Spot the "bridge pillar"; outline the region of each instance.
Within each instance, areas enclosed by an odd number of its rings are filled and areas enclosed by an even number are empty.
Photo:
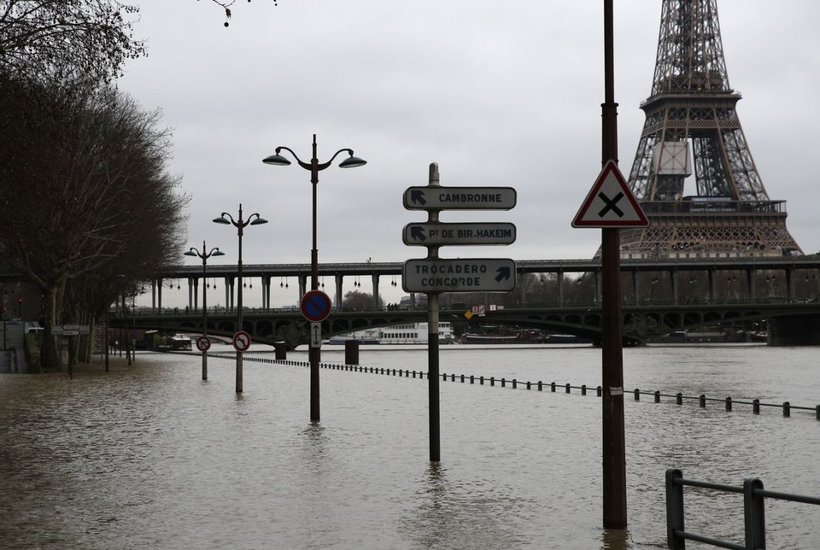
[[[797,346],[820,345],[820,314],[806,314],[804,315],[799,315],[776,317],[768,319],[768,346]]]
[[[343,300],[343,274],[335,274],[335,294],[334,307],[341,308]]]
[[[298,277],[299,299],[300,300],[307,290],[307,282],[308,274],[299,274]]]
[[[198,284],[199,280],[196,276],[188,279],[188,304],[189,310],[193,311],[198,308]],[[203,281],[203,288],[205,284],[205,281]]]
[[[679,304],[679,290],[678,279],[676,270],[671,270],[669,271],[671,290],[672,288],[672,299],[674,304],[677,305]]]
[[[707,272],[708,280],[708,289],[709,293],[708,298],[710,304],[715,304],[717,295],[716,286],[716,278],[715,274],[716,270],[714,268],[710,268]]]
[[[225,287],[225,294],[226,308],[230,309],[234,309],[234,286],[235,278],[232,276],[226,276],[224,285]]]
[[[379,281],[380,277],[378,273],[372,273],[372,285],[373,307],[377,311],[379,308]]]
[[[157,279],[153,279],[155,280],[152,280],[152,313],[156,314],[157,310],[156,294],[157,288]]]
[[[563,271],[558,271],[556,275],[557,284],[558,290],[558,302],[559,306],[564,306],[564,287],[563,285],[564,275]]]
[[[794,275],[792,268],[787,267],[785,270],[786,290],[787,301],[792,302],[795,296]]]
[[[757,294],[755,280],[755,269],[750,267],[745,270],[746,274],[748,294],[748,301],[755,301],[757,298]]]

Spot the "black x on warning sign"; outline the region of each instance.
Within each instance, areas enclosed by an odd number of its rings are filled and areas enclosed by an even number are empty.
[[[648,221],[639,204],[629,189],[616,163],[610,159],[605,165],[572,222],[572,227],[592,227],[599,228],[622,227],[643,227],[648,225]]]

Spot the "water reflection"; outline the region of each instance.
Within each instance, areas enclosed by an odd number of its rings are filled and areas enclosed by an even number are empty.
[[[535,520],[532,501],[515,495],[501,483],[478,479],[455,481],[449,480],[446,468],[437,463],[431,463],[419,483],[419,488],[412,500],[417,503],[400,522],[402,533],[419,548],[451,548],[455,549],[494,548],[512,548],[535,545],[519,528],[521,523]]]
[[[629,532],[601,530],[600,403],[597,397],[453,383],[442,384],[442,463],[428,463],[427,384],[419,380],[327,370],[322,424],[308,424],[308,375],[302,368],[247,362],[244,393],[236,395],[234,361],[213,359],[207,384],[200,383],[200,357],[146,355],[126,370],[78,371],[72,381],[63,375],[0,376],[0,546],[15,548],[377,548],[615,550],[665,547],[664,470],[678,466],[690,478],[732,484],[752,475],[762,479],[769,490],[809,494],[820,484],[818,424],[812,415],[788,418],[766,411],[760,415],[646,401],[626,401]],[[711,351],[631,350],[626,373],[636,386],[680,388],[701,392],[706,384],[728,391],[760,396],[764,390],[795,403],[817,398],[816,355],[784,349],[775,372],[769,350],[740,350],[731,362],[719,358],[710,368]],[[488,376],[595,383],[600,351],[550,350],[443,353],[448,371]],[[820,507],[767,504],[768,542],[771,547],[803,549],[817,546]],[[686,493],[687,526],[731,541],[743,536],[742,504],[692,491]],[[417,370],[427,361],[424,351],[378,352],[377,360],[361,356],[367,365]]]

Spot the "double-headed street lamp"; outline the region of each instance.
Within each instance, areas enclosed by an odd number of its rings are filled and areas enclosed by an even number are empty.
[[[224,253],[220,251],[218,247],[213,248],[208,252],[205,241],[203,241],[201,251],[192,246],[188,251],[184,253],[185,256],[198,257],[202,259],[203,273],[203,296],[202,300],[203,322],[203,329],[202,331],[203,337],[207,338],[207,306],[206,269],[207,259],[213,256],[224,256]],[[207,345],[202,350],[202,381],[207,380]]]
[[[259,225],[269,223],[257,213],[251,214],[247,220],[243,219],[242,206],[240,202],[238,219],[234,219],[228,212],[222,212],[220,217],[213,220],[216,223],[236,226],[238,233],[238,261],[237,265],[238,277],[238,283],[237,300],[238,304],[237,325],[237,331],[243,330],[243,292],[242,239],[244,228],[250,225]],[[240,394],[243,390],[242,351],[236,350],[236,392]]]
[[[286,166],[292,163],[279,153],[284,150],[289,152],[301,167],[311,172],[312,196],[312,239],[311,262],[311,290],[319,290],[317,235],[317,195],[318,173],[329,167],[337,156],[344,151],[350,155],[337,166],[341,168],[351,168],[365,165],[366,161],[353,155],[353,150],[349,148],[339,149],[327,162],[319,163],[317,156],[317,149],[316,134],[313,134],[312,157],[309,162],[302,161],[291,148],[281,146],[277,147],[274,154],[263,159],[263,163],[276,166]],[[319,395],[319,367],[321,354],[319,346],[309,348],[310,374],[310,411],[311,421],[318,422],[320,418]]]

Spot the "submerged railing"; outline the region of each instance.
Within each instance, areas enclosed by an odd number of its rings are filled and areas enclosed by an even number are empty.
[[[745,478],[742,487],[685,479],[680,469],[667,469],[666,474],[667,542],[669,548],[675,550],[685,549],[685,540],[692,540],[718,547],[739,550],[762,550],[766,548],[765,535],[766,534],[764,504],[765,498],[820,505],[820,498],[770,491],[765,490],[759,478]],[[684,486],[698,487],[720,491],[743,494],[745,543],[738,544],[721,540],[685,530],[684,496],[683,491]]]

